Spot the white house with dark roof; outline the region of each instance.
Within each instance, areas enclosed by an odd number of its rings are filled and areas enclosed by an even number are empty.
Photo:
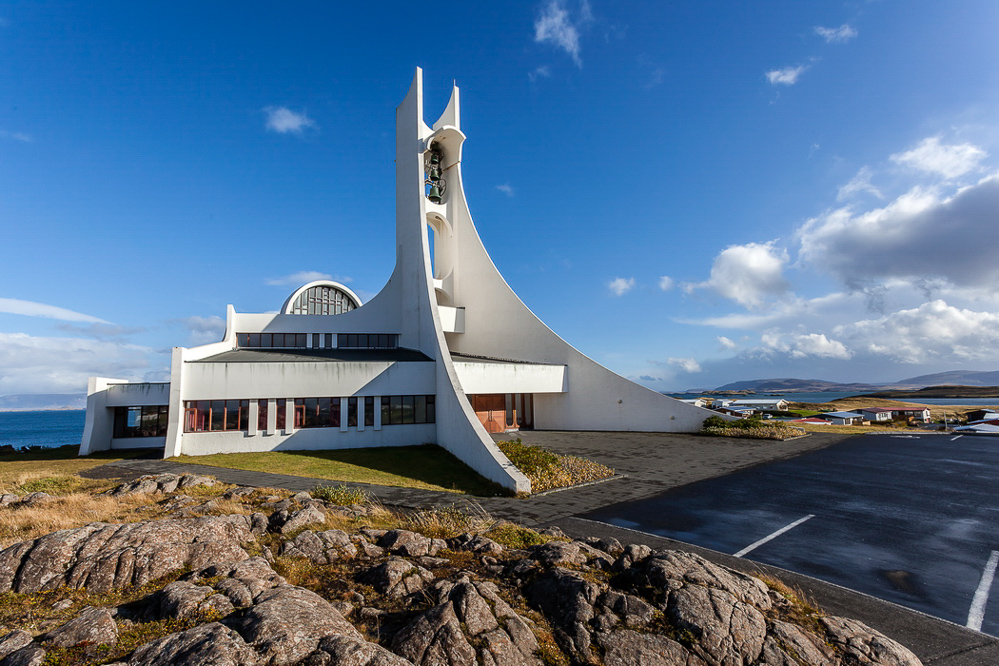
[[[609,371],[566,343],[525,306],[503,279],[484,248],[469,213],[462,182],[462,134],[457,86],[442,116],[431,126],[423,121],[422,72],[418,69],[410,90],[396,113],[396,266],[385,287],[366,304],[343,285],[329,280],[306,284],[290,295],[279,313],[238,313],[228,305],[223,340],[194,348],[174,347],[169,383],[137,383],[96,377],[89,380],[87,418],[80,453],[142,445],[162,448],[164,457],[234,452],[439,444],[485,477],[513,490],[528,491],[531,483],[497,449],[489,433],[520,428],[575,430],[695,432],[712,412],[657,393]]]

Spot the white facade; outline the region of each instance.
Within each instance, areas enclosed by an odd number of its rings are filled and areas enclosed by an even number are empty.
[[[310,283],[292,293],[278,314],[245,314],[228,307],[223,341],[194,348],[174,348],[170,384],[130,384],[92,377],[89,388],[87,422],[80,455],[147,438],[113,436],[144,431],[121,423],[122,414],[155,424],[152,407],[169,405],[165,434],[149,438],[164,447],[164,457],[229,452],[439,444],[485,477],[516,491],[529,491],[530,483],[497,449],[486,427],[535,427],[539,429],[694,432],[712,412],[670,398],[618,376],[571,347],[535,316],[507,285],[484,249],[465,202],[461,172],[462,142],[457,86],[442,116],[430,127],[423,122],[422,72],[418,69],[410,91],[397,110],[396,191],[397,264],[384,289],[365,305],[345,286],[330,282]],[[233,402],[219,418],[222,400]]]

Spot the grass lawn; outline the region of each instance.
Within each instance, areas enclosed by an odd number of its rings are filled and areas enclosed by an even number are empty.
[[[406,447],[385,447],[360,449],[217,454],[202,456],[181,456],[169,459],[173,461],[315,478],[341,482],[350,482],[451,492],[483,496],[509,494],[499,486],[482,477],[444,449],[435,445]]]
[[[69,445],[55,448],[37,449],[22,453],[10,453],[0,454],[0,491],[22,494],[39,491],[57,494],[77,491],[88,483],[76,475],[85,470],[116,460],[120,460],[137,454],[129,452],[111,451],[100,452],[84,457],[78,457],[79,445]]]

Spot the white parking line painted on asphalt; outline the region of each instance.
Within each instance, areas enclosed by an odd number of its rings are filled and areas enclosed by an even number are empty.
[[[977,631],[981,631],[986,605],[996,569],[999,564],[999,551],[993,550],[986,564],[979,584],[973,598],[969,612],[966,626]]]
[[[806,516],[791,523],[750,545],[734,554],[734,557],[740,558],[762,545],[770,541],[812,518],[815,517],[813,513]]]
[[[958,435],[954,437],[952,437],[950,441],[954,441],[962,437],[964,435]]]

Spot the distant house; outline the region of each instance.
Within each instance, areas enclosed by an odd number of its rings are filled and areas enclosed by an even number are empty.
[[[786,399],[780,398],[766,398],[764,399],[740,399],[732,401],[728,406],[733,409],[737,409],[748,408],[759,411],[766,411],[770,410],[781,411],[786,411],[790,403]]]
[[[829,425],[829,422],[823,419],[815,417],[806,417],[808,418],[795,419],[788,421],[788,423],[797,424]]]
[[[873,423],[888,422],[892,420],[892,410],[890,409],[877,407],[872,407],[870,408],[864,408],[857,410],[864,418],[864,419]]]
[[[708,407],[709,399],[702,397],[691,399],[680,399],[681,402],[693,405],[697,407],[703,408]]]
[[[833,412],[816,415],[834,425],[858,425],[863,423],[864,418],[862,414],[855,412]]]
[[[999,418],[999,411],[988,409],[979,409],[977,410],[973,410],[966,413],[966,418],[969,423],[977,421],[987,420],[997,418]]]
[[[897,408],[891,410],[891,418],[894,420],[904,420],[906,421],[913,420],[925,422],[929,422],[931,418],[931,413],[928,407],[922,408]]]
[[[976,423],[963,426],[954,429],[954,432],[958,432],[966,434],[980,434],[999,435],[999,425],[995,425],[987,423]]]
[[[717,413],[742,418],[747,418],[753,415],[754,411],[753,409],[734,409],[730,407],[712,407],[711,409]]]

